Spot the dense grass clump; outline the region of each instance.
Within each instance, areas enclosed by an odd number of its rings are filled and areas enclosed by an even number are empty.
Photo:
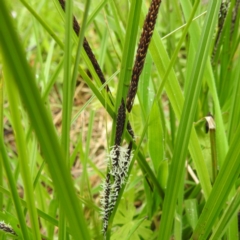
[[[154,239],[162,240],[204,239],[239,239],[238,214],[240,203],[239,177],[240,155],[240,106],[239,102],[240,82],[240,30],[239,26],[240,0],[225,1],[215,0],[203,1],[197,0],[163,1],[159,0],[87,1],[54,0],[50,1],[2,1],[0,4],[0,176],[0,240],[9,239]]]

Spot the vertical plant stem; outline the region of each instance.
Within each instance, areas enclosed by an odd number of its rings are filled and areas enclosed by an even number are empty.
[[[3,78],[1,70],[0,73],[0,134],[3,134]],[[3,186],[3,164],[2,160],[3,162],[1,155],[0,158],[0,186]],[[0,191],[0,209],[3,209],[3,195]]]
[[[216,179],[218,170],[217,159],[216,142],[216,138],[215,129],[210,129],[210,135],[211,149],[212,163],[212,167],[213,181],[213,185]]]
[[[71,71],[72,57],[71,59],[72,51],[72,44],[71,40],[72,26],[72,0],[68,0],[70,1],[67,1],[66,14],[65,38],[64,59],[64,70],[63,91],[63,100],[62,121],[62,134],[61,141],[65,156],[68,167],[69,167],[69,162],[68,164],[69,157],[69,153],[70,131],[70,127],[71,123],[70,121],[71,117],[72,101],[72,88],[71,75]]]
[[[23,239],[26,240],[30,239],[28,233],[27,227],[22,209],[19,196],[17,190],[17,188],[10,164],[4,144],[2,133],[1,132],[0,141],[0,149],[1,157],[3,161],[3,165],[6,173],[6,177],[7,177],[10,190],[11,194],[12,200],[14,204],[19,222],[20,227],[22,234]]]
[[[132,0],[131,3],[130,10],[128,18],[128,23],[126,31],[126,35],[125,39],[121,64],[121,69],[120,73],[116,99],[115,104],[115,113],[117,114],[119,106],[120,106],[121,102],[121,100],[126,98],[128,86],[130,82],[131,75],[131,71],[134,55],[135,46],[136,42],[138,27],[137,23],[139,22],[140,14],[141,10],[142,0]],[[111,137],[111,143],[109,144],[113,145],[114,141],[115,135],[114,129],[116,129],[116,119],[113,119],[113,124],[112,129],[113,129]]]
[[[29,213],[30,217],[31,226],[33,234],[33,239],[39,240],[41,239],[40,234],[38,220],[37,211],[35,205],[33,186],[29,167],[30,161],[27,152],[28,152],[26,144],[26,136],[24,136],[24,131],[22,127],[21,120],[19,105],[20,100],[18,94],[15,84],[12,80],[12,76],[10,74],[10,69],[5,68],[5,74],[6,84],[11,113],[11,117],[14,131],[15,135],[15,140],[17,145],[18,155],[20,170],[24,185],[24,190],[26,198]]]
[[[87,18],[91,1],[92,0],[88,0],[85,7],[81,31],[79,37],[78,45],[77,48],[77,52],[76,54],[74,66],[72,78],[72,96],[74,95],[74,91],[77,79],[78,73],[78,67],[80,60],[82,46],[84,41],[86,41],[85,37],[84,39],[84,34],[87,22]],[[103,85],[105,83],[104,81]]]
[[[63,97],[62,120],[62,126],[61,145],[64,152],[65,159],[68,169],[70,169],[69,159],[70,155],[69,156],[70,138],[71,115],[72,105],[72,83],[71,79],[72,49],[72,14],[73,2],[72,0],[68,0],[66,4],[65,36],[64,53],[64,67],[63,90]],[[62,209],[63,206],[60,206],[59,215],[59,229],[58,236],[59,240],[66,240],[67,238],[66,227],[66,223],[65,216]]]
[[[217,176],[218,168],[217,156],[216,143],[216,138],[215,123],[212,115],[210,114],[209,113],[207,117],[205,117],[206,121],[206,129],[207,133],[209,130],[210,136],[211,151],[212,167],[212,183],[214,184],[215,181]]]
[[[228,224],[232,221],[231,220],[237,216],[239,210],[240,200],[240,188],[238,188],[235,195],[234,196],[229,203],[227,207],[221,217],[217,225],[214,229],[212,234],[209,240],[218,240],[222,238],[222,235],[226,232]],[[235,235],[235,238],[237,238],[237,235]]]

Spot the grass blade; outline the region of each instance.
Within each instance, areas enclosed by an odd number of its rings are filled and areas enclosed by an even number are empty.
[[[14,79],[17,86],[23,102],[24,103],[30,119],[40,144],[42,150],[47,161],[52,178],[56,189],[59,194],[59,199],[62,206],[68,206],[68,209],[63,208],[70,225],[71,232],[76,239],[90,239],[87,226],[83,217],[82,210],[77,198],[69,172],[67,170],[65,160],[63,156],[63,152],[61,148],[52,122],[47,113],[36,85],[31,71],[29,67],[15,31],[7,9],[4,2],[1,2],[0,13],[0,19],[1,23],[0,30],[0,42],[3,55],[7,65],[11,68]],[[3,146],[3,141],[0,145]]]
[[[166,193],[163,206],[163,214],[161,219],[160,230],[158,238],[160,240],[166,240],[170,238],[175,207],[179,189],[179,184],[182,178],[184,170],[185,159],[187,154],[187,149],[191,132],[192,126],[193,121],[195,113],[197,101],[199,96],[204,70],[209,52],[211,41],[210,42],[216,23],[219,9],[221,1],[211,1],[201,37],[199,47],[191,76],[191,83],[186,94],[186,97],[182,115],[176,141],[175,149],[173,154],[172,165],[170,169],[169,178]]]

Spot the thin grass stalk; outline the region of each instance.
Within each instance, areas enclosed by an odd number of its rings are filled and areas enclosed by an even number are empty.
[[[69,160],[70,156],[69,150],[70,146],[70,135],[71,121],[72,99],[72,83],[71,79],[72,57],[72,20],[73,2],[72,0],[68,0],[66,6],[65,34],[64,45],[64,65],[63,88],[63,96],[62,119],[62,124],[61,145],[63,150],[68,171],[70,168]],[[66,225],[67,225],[66,220],[62,206],[60,206],[59,213],[59,227],[58,236],[59,240],[67,240]]]
[[[42,96],[43,101],[46,101],[48,96],[49,96],[49,94],[55,82],[57,77],[61,70],[62,70],[63,66],[64,59],[61,59],[61,60],[58,65],[58,66],[55,71],[51,78],[50,78],[48,83],[43,91]]]
[[[88,20],[86,26],[89,27],[89,25],[93,22],[94,22],[95,19],[97,15],[104,7],[109,1],[110,0],[102,0],[89,15]]]
[[[17,191],[17,187],[15,181],[10,164],[4,144],[3,136],[1,132],[0,141],[0,147],[1,157],[3,161],[3,165],[5,170],[6,176],[8,180],[9,190],[10,188],[11,196],[17,215],[23,239],[27,239],[26,240],[30,239],[29,236],[27,227],[24,216],[20,200],[20,198]]]
[[[213,232],[210,237],[209,240],[220,240],[226,231],[232,219],[235,218],[238,214],[240,203],[240,188],[238,188],[235,195],[230,202],[229,202],[227,207],[221,217],[218,223],[214,228]],[[235,235],[234,238],[236,239],[239,237]]]
[[[58,44],[60,46],[63,48],[64,45],[63,44],[56,34],[55,33],[46,23],[34,10],[25,0],[20,0],[22,3],[34,17],[35,18],[36,18],[39,23],[45,28],[50,35]]]
[[[116,6],[116,2],[112,0],[108,2],[111,7],[111,11],[112,9],[113,16],[115,20],[116,28],[117,29],[116,32],[120,40],[120,46],[122,50],[123,48],[124,38],[124,34],[121,27],[121,22],[119,18],[118,12],[117,12],[118,10]]]
[[[138,28],[136,24],[139,20],[142,2],[142,0],[135,0],[131,1],[130,9],[128,17],[128,23],[126,31],[126,35],[124,43],[122,58],[121,63],[121,68],[117,90],[117,94],[115,104],[115,113],[117,113],[118,109],[121,104],[122,99],[126,98],[127,91],[130,80],[131,72],[128,70],[132,68],[132,66],[134,55],[135,45],[136,41]],[[112,129],[111,142],[110,144],[113,145],[115,136],[116,122],[116,117],[113,121]]]
[[[228,131],[228,140],[230,144],[233,138],[237,127],[239,123],[240,115],[240,106],[239,101],[240,83],[240,68],[238,67],[237,66],[235,78],[235,83],[233,95],[231,103],[230,113]],[[240,62],[239,60],[238,62]]]
[[[235,185],[236,179],[238,178],[240,171],[240,167],[239,163],[240,155],[239,141],[240,133],[240,125],[238,125],[235,135],[230,146],[225,160],[216,180],[214,185],[210,196],[204,207],[200,216],[196,227],[193,233],[192,238],[193,239],[203,240],[207,238],[213,226],[218,220],[219,215],[220,215],[223,208],[226,207],[226,202],[229,195],[232,189]]]
[[[211,148],[212,164],[212,168],[213,180],[213,185],[217,177],[218,169],[217,159],[216,142],[216,138],[215,129],[212,129],[208,132],[210,132],[210,136]]]
[[[5,72],[6,86],[7,90],[11,113],[11,117],[14,131],[15,135],[15,140],[17,145],[18,155],[20,170],[24,185],[24,191],[26,199],[28,206],[28,210],[30,217],[31,227],[33,234],[33,239],[40,240],[41,238],[39,228],[39,226],[35,204],[34,194],[29,166],[30,160],[28,154],[28,150],[26,144],[23,127],[22,129],[20,112],[18,108],[20,99],[19,98],[17,90],[15,85],[11,78],[9,70],[6,67]]]
[[[0,134],[4,133],[3,132],[3,78],[1,70],[0,72]],[[0,155],[0,186],[3,186],[3,165],[2,163],[3,161]],[[0,209],[3,209],[3,195],[4,194],[0,193]]]
[[[77,51],[75,59],[74,67],[72,77],[72,97],[74,94],[74,90],[76,85],[78,73],[78,66],[80,62],[81,51],[82,47],[84,41],[87,41],[85,37],[84,39],[84,35],[87,22],[87,18],[91,2],[91,0],[88,0],[87,2],[84,10],[84,14],[82,24],[82,28],[80,34],[76,34],[79,35],[79,39],[77,47]],[[104,80],[103,84],[106,83],[105,77]],[[106,88],[109,92],[108,86],[107,84]],[[74,19],[74,24],[76,24],[75,21]],[[75,17],[74,18],[75,20]],[[72,98],[73,100],[73,97]]]
[[[84,195],[86,195],[88,191],[89,196],[88,197],[93,201],[91,198],[91,189],[88,176],[88,172],[87,168],[89,160],[90,147],[90,143],[92,134],[94,119],[95,113],[93,110],[90,112],[90,116],[88,126],[88,130],[86,143],[85,148],[85,152],[82,164],[83,166],[83,172],[81,177],[80,188],[83,193],[84,191]]]
[[[216,129],[214,120],[212,115],[210,114],[209,113],[207,117],[205,117],[206,121],[206,132],[209,132],[210,138],[211,150],[212,168],[212,183],[214,184],[215,181],[217,176],[218,170],[217,156],[216,143],[216,138],[215,129]]]
[[[49,215],[48,215],[44,212],[38,209],[37,208],[38,216],[47,221],[53,225],[57,227],[58,225],[58,221],[54,218]],[[7,197],[11,197],[11,192],[1,186],[0,187],[0,192],[7,196]],[[24,207],[27,207],[27,205],[26,201],[20,198],[21,205]],[[70,233],[69,227],[68,230]]]
[[[73,4],[72,0],[69,0],[68,2],[67,0],[65,28],[64,61],[64,66],[63,87],[63,98],[62,119],[62,129],[61,144],[64,151],[66,162],[69,168],[69,156],[70,134],[71,119],[72,101],[72,84],[71,79],[72,57],[71,59],[72,51],[72,43],[71,39],[72,27],[72,12]]]

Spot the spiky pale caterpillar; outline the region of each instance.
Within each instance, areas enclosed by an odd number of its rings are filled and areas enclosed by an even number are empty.
[[[137,93],[138,81],[144,65],[145,59],[150,41],[153,33],[161,1],[162,0],[152,0],[148,13],[145,19],[143,28],[138,47],[134,65],[131,80],[130,86],[127,97],[126,107],[129,113],[131,111],[136,93]]]

